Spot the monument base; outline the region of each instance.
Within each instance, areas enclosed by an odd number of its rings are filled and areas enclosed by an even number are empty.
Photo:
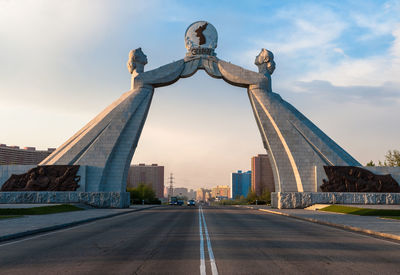
[[[27,191],[25,192],[0,192],[0,204],[57,204],[82,203],[99,208],[128,208],[130,204],[130,194],[127,192],[88,192],[66,191],[55,192],[45,191],[37,192]]]
[[[372,204],[383,205],[381,204],[391,205],[400,204],[400,193],[362,193],[340,192],[273,192],[271,195],[271,206],[280,209],[285,209],[304,208],[316,204]]]

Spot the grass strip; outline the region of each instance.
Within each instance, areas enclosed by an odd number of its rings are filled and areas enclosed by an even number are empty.
[[[78,211],[83,210],[83,209],[73,205],[62,204],[64,205],[47,206],[28,208],[6,208],[0,209],[0,215],[8,215],[6,216],[13,215],[40,215],[57,213],[74,211]]]
[[[22,217],[22,215],[0,215],[0,221],[2,219],[17,218]]]
[[[364,216],[376,216],[393,217],[397,216],[400,217],[400,210],[378,209],[361,208],[337,205],[331,205],[329,206],[318,210],[323,211],[348,214]]]

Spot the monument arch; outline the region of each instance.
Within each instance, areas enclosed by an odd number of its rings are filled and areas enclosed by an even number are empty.
[[[274,55],[269,51],[263,48],[255,60],[258,72],[251,71],[217,58],[215,51],[218,41],[217,30],[207,21],[198,21],[189,26],[185,34],[186,56],[182,59],[149,71],[143,70],[148,60],[141,48],[129,52],[128,69],[132,75],[131,89],[110,105],[43,161],[39,165],[78,165],[86,167],[86,192],[125,192],[127,173],[150,108],[155,89],[161,87],[170,85],[182,78],[190,77],[200,69],[205,70],[207,74],[214,78],[221,79],[230,84],[246,89],[262,139],[264,147],[268,153],[274,174],[276,192],[316,192],[326,176],[323,166],[361,166],[358,162],[295,108],[271,90],[271,75],[275,68]]]

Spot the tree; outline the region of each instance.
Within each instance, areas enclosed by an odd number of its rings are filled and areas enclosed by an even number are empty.
[[[256,201],[257,197],[256,193],[254,193],[256,192],[252,190],[248,193],[247,197],[247,201],[250,203],[252,203]]]
[[[247,196],[247,202],[250,204],[255,204],[257,201],[257,204],[269,204],[271,201],[271,192],[267,189],[269,188],[265,188],[262,192],[262,194],[258,196],[257,196],[255,191],[250,191]]]
[[[265,201],[265,203],[270,204],[271,202],[271,192],[266,188],[265,188],[261,196],[260,195],[260,200]]]
[[[367,166],[375,166],[375,164],[372,160],[365,165]]]
[[[400,166],[400,151],[398,150],[389,150],[385,156],[385,160],[384,165],[385,166],[395,167]]]
[[[130,194],[131,205],[132,204],[142,204],[143,202],[147,204],[157,204],[160,202],[156,197],[154,190],[149,186],[144,184],[140,184],[135,188],[128,188],[127,190]]]
[[[390,150],[386,153],[384,162],[378,161],[378,166],[384,166],[395,167],[399,167],[400,165],[400,151],[398,150]],[[372,160],[365,165],[367,166],[375,166],[375,164]]]

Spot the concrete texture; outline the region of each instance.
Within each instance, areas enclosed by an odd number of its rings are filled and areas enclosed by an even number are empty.
[[[66,191],[61,192],[0,192],[0,204],[42,204],[46,203],[50,204],[59,203],[83,203],[94,207],[105,208],[125,208],[130,206],[130,196],[128,192],[88,192]]]
[[[309,120],[296,109],[277,94],[270,92],[269,93],[257,86],[250,86],[249,93],[253,108],[264,142],[264,144],[271,158],[271,163],[276,170],[274,174],[275,180],[275,190],[283,192],[315,192],[323,182],[322,181],[326,176],[323,166],[328,165],[343,165],[360,166],[360,163],[355,160],[331,139],[327,136]]]
[[[400,193],[362,193],[340,192],[273,192],[271,195],[271,206],[279,209],[304,208],[316,204],[363,204],[380,205],[378,204],[387,205],[400,205]]]

